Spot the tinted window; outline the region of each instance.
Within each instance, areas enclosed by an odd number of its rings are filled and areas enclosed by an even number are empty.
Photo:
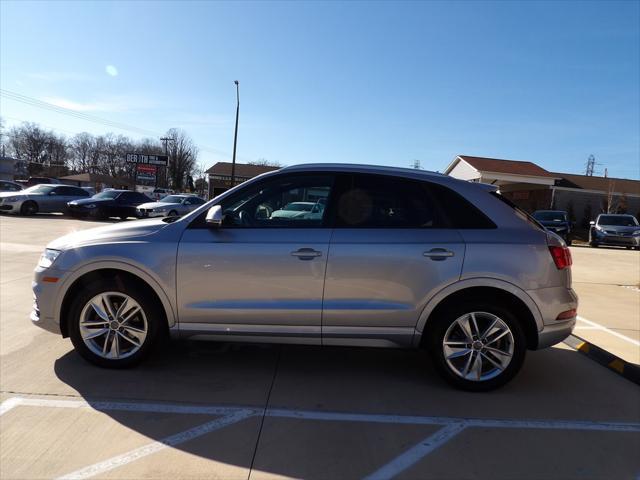
[[[79,196],[86,197],[90,195],[82,189],[78,187],[67,186],[65,187],[57,187],[55,190],[58,195],[71,196]]]
[[[430,228],[441,226],[436,209],[430,197],[420,182],[394,177],[367,175],[351,176],[350,184],[342,191],[336,201],[336,226],[346,228]]]
[[[477,208],[459,194],[447,187],[441,185],[428,183],[424,185],[435,199],[443,214],[445,222],[449,227],[459,229],[489,229],[496,228],[495,224]]]
[[[326,207],[333,183],[333,176],[303,176],[299,177],[283,177],[245,189],[222,203],[225,226],[252,228],[292,227],[315,227],[322,226]],[[310,208],[303,210],[291,210],[286,208],[291,204],[298,202],[308,204]]]
[[[93,198],[100,199],[113,199],[117,197],[121,192],[110,190],[108,191],[104,191],[93,196]]]

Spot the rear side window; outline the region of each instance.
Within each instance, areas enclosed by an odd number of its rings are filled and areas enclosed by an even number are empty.
[[[430,197],[424,190],[419,182],[399,178],[373,175],[354,175],[336,200],[336,226],[344,228],[433,228],[442,226],[436,209]]]
[[[456,229],[493,229],[498,227],[483,213],[476,207],[459,194],[447,187],[436,184],[425,184],[437,202],[449,226]]]
[[[497,192],[490,192],[490,194],[497,198],[501,201],[506,204],[514,210],[514,213],[522,219],[526,221],[536,228],[540,230],[546,230],[544,226],[539,223],[534,217],[519,207],[510,200]]]

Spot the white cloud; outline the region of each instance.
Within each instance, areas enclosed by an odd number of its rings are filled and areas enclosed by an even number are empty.
[[[50,82],[73,81],[85,81],[90,79],[91,77],[85,74],[76,72],[36,72],[27,74],[28,78]]]
[[[44,101],[60,107],[80,112],[119,112],[148,109],[155,107],[155,102],[139,96],[115,96],[113,97],[105,97],[94,101],[80,102],[60,97],[47,97],[40,99]]]
[[[105,68],[106,73],[111,76],[114,77],[118,75],[118,71],[116,67],[113,65],[107,65]]]

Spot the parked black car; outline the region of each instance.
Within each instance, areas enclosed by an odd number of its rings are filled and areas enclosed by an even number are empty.
[[[118,217],[124,219],[136,216],[136,207],[141,204],[151,201],[151,199],[142,193],[125,190],[108,190],[97,194],[90,198],[72,201],[67,204],[69,214],[78,217],[86,217],[99,218]]]
[[[554,210],[537,210],[532,215],[535,219],[547,229],[557,234],[563,238],[568,246],[572,244],[572,224],[566,211]]]

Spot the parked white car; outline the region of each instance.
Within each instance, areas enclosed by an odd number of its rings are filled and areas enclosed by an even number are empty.
[[[190,212],[206,202],[202,199],[194,195],[168,195],[156,202],[149,202],[138,206],[136,213],[139,218],[173,216],[180,216]]]

